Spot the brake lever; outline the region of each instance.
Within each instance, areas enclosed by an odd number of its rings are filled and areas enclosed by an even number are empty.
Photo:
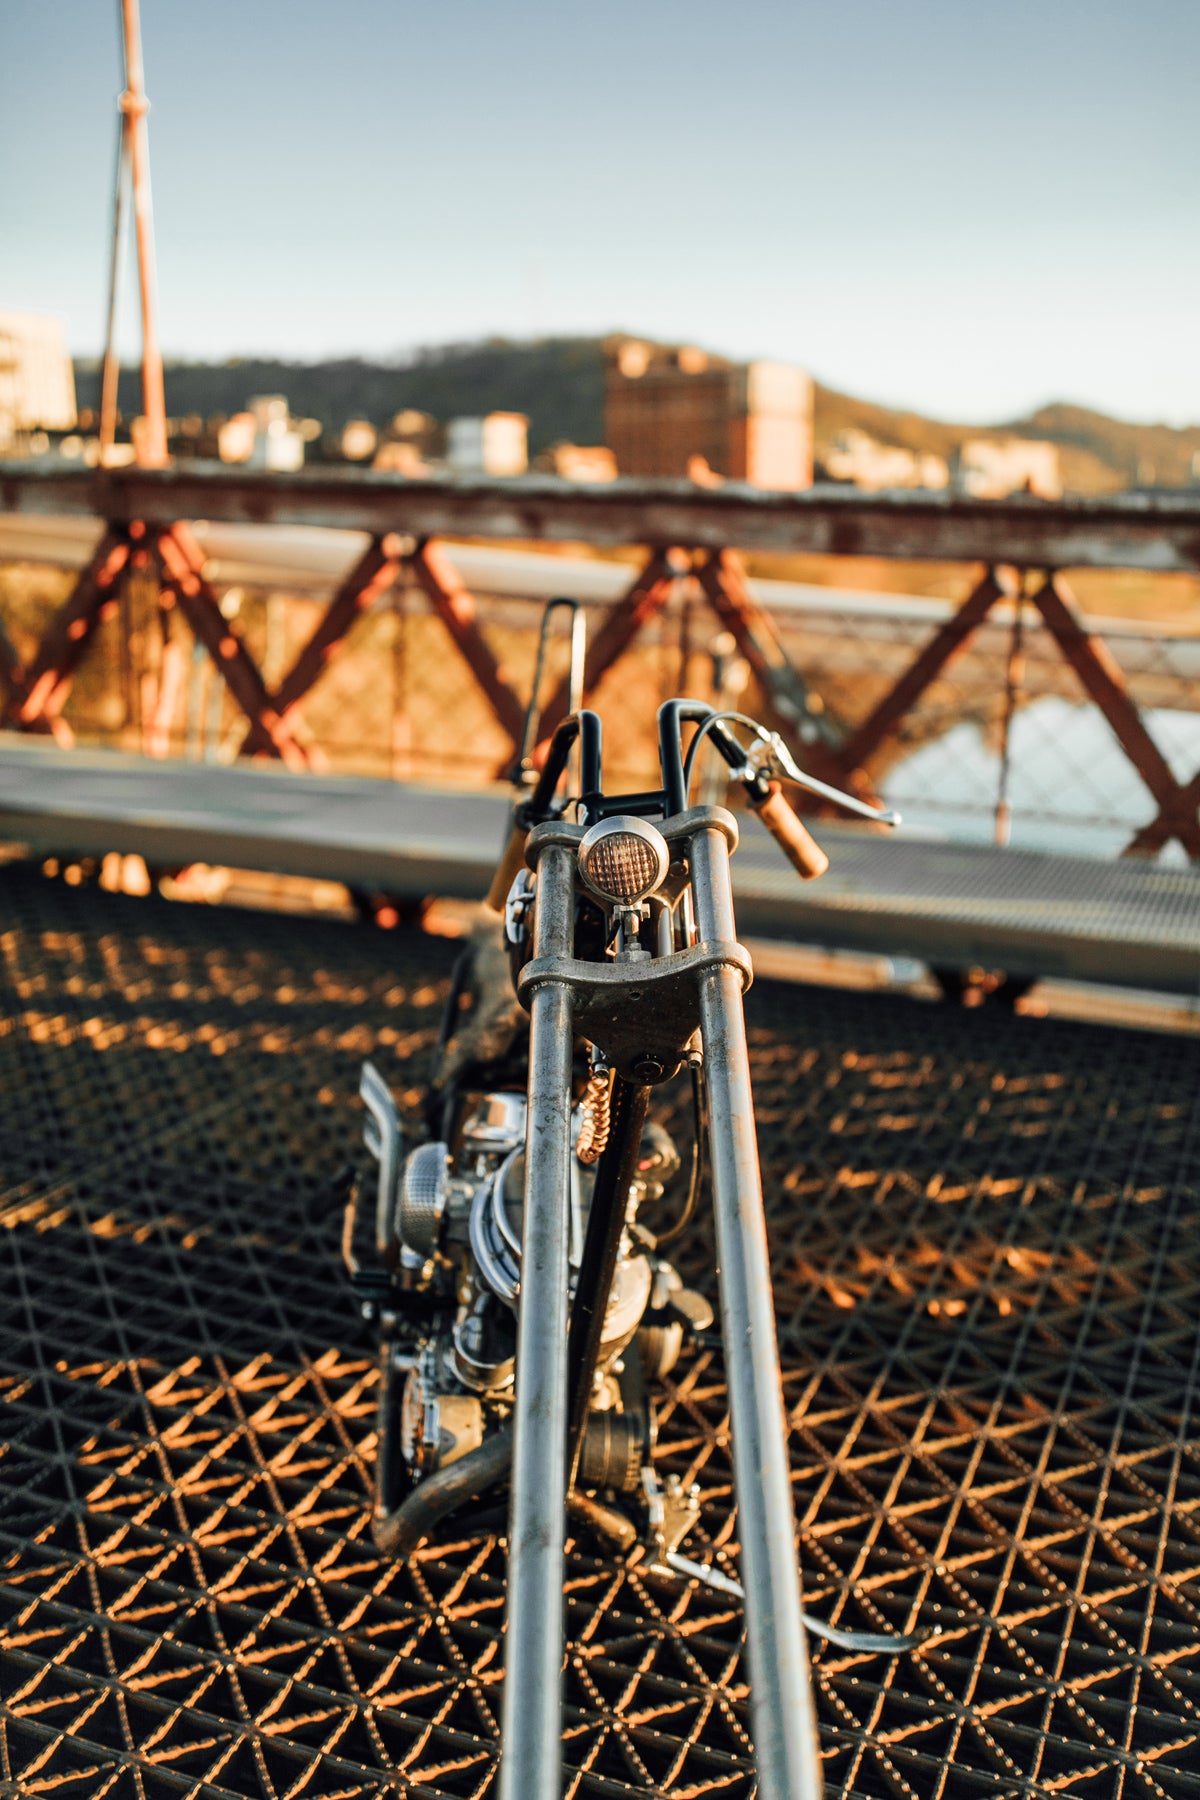
[[[893,809],[874,807],[856,797],[823,782],[803,771],[796,763],[782,737],[777,732],[767,732],[760,741],[768,747],[775,772],[795,785],[856,815],[876,823],[894,827],[902,823],[902,815]]]

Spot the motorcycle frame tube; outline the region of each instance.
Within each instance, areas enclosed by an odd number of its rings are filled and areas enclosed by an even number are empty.
[[[740,978],[727,964],[705,971],[700,978],[700,1016],[709,1102],[709,1138],[724,1352],[727,1373],[751,1692],[751,1719],[761,1800],[819,1800],[824,1792],[814,1699],[803,1622],[780,1369]],[[727,844],[718,830],[700,830],[691,841],[690,857],[698,936],[705,943],[736,941]]]
[[[571,990],[565,981],[540,984],[531,1002],[526,1168],[513,1423],[514,1437],[509,1529],[509,1583],[499,1800],[557,1800],[561,1793],[561,1738],[567,1418],[567,1339],[571,1084],[573,1039]],[[534,955],[568,957],[573,948],[575,858],[569,848],[544,845],[538,859]]]
[[[576,1479],[603,1334],[604,1322],[624,1229],[630,1188],[636,1175],[642,1133],[648,1106],[649,1088],[616,1078],[611,1133],[598,1163],[582,1257],[568,1331],[568,1431],[567,1484],[569,1493]]]

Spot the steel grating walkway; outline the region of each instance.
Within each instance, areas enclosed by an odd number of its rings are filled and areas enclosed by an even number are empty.
[[[365,1532],[375,1373],[339,1283],[328,1186],[357,1141],[356,1066],[371,1052],[403,1088],[419,1081],[455,949],[446,939],[73,890],[14,865],[0,871],[0,1439],[0,1793],[102,1800],[485,1795],[493,1779],[497,1734],[505,1555],[494,1539],[451,1530],[404,1566],[380,1561]],[[1200,1796],[1200,1062],[1195,1041],[761,982],[750,1003],[808,1604],[848,1625],[926,1630],[922,1651],[899,1661],[816,1649],[828,1795],[946,1800],[1061,1794],[1087,1800]],[[715,1594],[670,1587],[578,1552],[569,1561],[568,1791],[576,1796],[751,1794],[739,1611]],[[708,1349],[685,1359],[661,1406],[661,1460],[702,1485],[709,1541],[735,1550],[721,1357]],[[681,1258],[703,1280],[712,1256],[702,1232]]]
[[[822,821],[814,828],[832,863],[821,881],[802,884],[758,823],[743,813],[744,844],[732,867],[742,930],[958,967],[1002,968],[1017,978],[1046,976],[1150,987],[1186,994],[1200,992],[1200,870],[1130,858],[1116,862],[884,836]],[[126,852],[165,868],[199,861],[342,882],[409,900],[435,895],[479,899],[487,892],[507,827],[510,798],[497,789],[479,794],[356,776],[302,774],[244,762],[230,767],[146,758],[105,750],[74,750],[0,733],[0,837],[56,857]]]

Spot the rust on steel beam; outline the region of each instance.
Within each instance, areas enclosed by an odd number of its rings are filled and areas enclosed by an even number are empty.
[[[196,638],[203,644],[226,683],[229,693],[247,718],[252,733],[261,734],[264,749],[297,770],[309,766],[312,758],[278,715],[261,674],[234,622],[224,619],[216,593],[203,574],[204,558],[188,527],[177,522],[155,534],[154,547],[167,585],[176,598]]]
[[[1032,597],[1054,639],[1088,695],[1103,714],[1126,755],[1159,807],[1159,817],[1170,824],[1170,835],[1178,836],[1190,856],[1200,856],[1200,826],[1194,804],[1188,809],[1184,790],[1142,720],[1139,710],[1126,689],[1122,673],[1104,642],[1088,634],[1079,622],[1073,598],[1061,576],[1052,573]]]
[[[796,493],[768,492],[732,482],[711,490],[680,480],[632,480],[588,487],[547,475],[502,479],[407,478],[385,471],[315,467],[294,472],[249,471],[220,464],[191,464],[165,469],[48,471],[29,464],[0,469],[0,511],[83,514],[116,521],[140,518],[162,526],[184,519],[338,527],[379,535],[400,530],[416,537],[463,536],[717,550],[730,546],[753,550],[1047,567],[1130,567],[1155,572],[1200,571],[1200,500],[1186,495],[1114,495],[1050,502],[1024,495],[996,501],[921,491],[872,495],[827,486]]]
[[[515,748],[520,744],[524,726],[525,708],[499,664],[476,619],[476,602],[441,546],[423,540],[408,558],[408,567],[451,636],[491,706],[496,719],[511,738]]]
[[[679,572],[673,567],[669,551],[655,551],[624,596],[611,608],[587,650],[583,678],[583,692],[585,700],[594,694],[607,671],[628,649],[644,626],[662,610],[669,600]],[[569,702],[569,677],[564,677],[555,688],[542,711],[539,727],[540,736],[544,741],[566,714]]]
[[[818,777],[832,770],[843,733],[826,715],[821,697],[812,691],[792,664],[769,619],[750,594],[736,556],[725,548],[702,559],[696,571],[701,588],[726,630],[732,634],[756,678],[773,718],[795,741],[802,760],[807,760]]]
[[[393,533],[372,541],[340,583],[313,632],[269,700],[286,729],[291,730],[293,712],[314,685],[347,636],[354,623],[391,585],[399,571],[403,548],[402,540]],[[270,751],[270,742],[261,726],[253,725],[244,749]]]
[[[838,760],[847,777],[863,769],[871,757],[945,667],[961,652],[995,603],[1005,592],[994,570],[988,570],[955,614],[936,631],[910,665],[862,723],[855,729],[837,751]]]
[[[129,530],[113,526],[105,532],[67,599],[47,624],[30,667],[21,684],[12,691],[2,722],[20,729],[53,729],[68,695],[74,673],[98,625],[117,604],[116,587],[131,558],[135,527]]]

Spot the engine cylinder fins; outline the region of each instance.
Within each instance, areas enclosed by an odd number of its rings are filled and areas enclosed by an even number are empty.
[[[429,1142],[414,1149],[405,1162],[400,1182],[397,1209],[397,1232],[404,1247],[426,1258],[436,1249],[448,1202],[450,1181],[448,1148],[443,1142]]]

